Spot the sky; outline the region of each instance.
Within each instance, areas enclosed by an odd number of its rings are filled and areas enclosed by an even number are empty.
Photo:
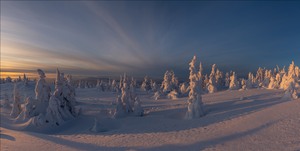
[[[108,76],[126,73],[133,76],[142,76],[147,75],[161,78],[166,70],[173,70],[178,77],[188,77],[188,64],[195,54],[202,63],[206,73],[210,72],[211,65],[215,63],[220,70],[225,72],[232,70],[243,76],[250,71],[254,72],[259,67],[273,68],[277,66],[288,66],[293,59],[298,66],[300,62],[300,2],[294,1],[281,2],[267,1],[248,1],[244,2],[238,1],[203,1],[199,2],[193,1],[186,2],[180,1],[161,2],[157,1],[126,1],[50,1],[1,1],[1,79],[8,75],[17,75],[21,73],[27,73],[32,76],[36,75],[36,69],[40,68],[50,75],[58,68],[67,74],[72,74],[76,76]]]

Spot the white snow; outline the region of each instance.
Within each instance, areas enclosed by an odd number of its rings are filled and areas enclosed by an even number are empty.
[[[184,120],[184,114],[187,109],[186,97],[180,98],[176,100],[162,99],[156,101],[152,98],[153,94],[146,94],[139,91],[137,92],[144,107],[145,117],[128,116],[124,118],[112,119],[109,111],[115,107],[110,102],[116,98],[116,94],[108,92],[100,92],[95,89],[76,89],[77,93],[77,100],[82,108],[82,114],[77,118],[56,129],[44,130],[36,129],[27,123],[20,124],[15,123],[14,119],[9,116],[10,110],[5,108],[1,108],[1,126],[0,130],[1,142],[0,150],[38,150],[41,148],[46,151],[61,150],[229,150],[299,150],[300,146],[300,114],[299,110],[300,106],[300,100],[286,101],[280,100],[284,93],[284,90],[253,89],[242,91],[233,90],[231,91],[222,91],[211,94],[206,94],[202,95],[202,100],[205,106],[206,116],[197,119],[189,120]],[[6,93],[13,90],[13,83],[1,84],[1,97]],[[30,89],[23,90],[28,94],[34,94],[34,82],[28,82]],[[245,99],[240,100],[241,96]]]

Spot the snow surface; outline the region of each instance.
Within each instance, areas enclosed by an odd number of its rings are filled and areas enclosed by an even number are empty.
[[[175,100],[164,98],[157,100],[153,99],[154,94],[141,91],[136,92],[140,99],[144,112],[144,117],[139,117],[132,115],[116,119],[112,118],[112,112],[115,108],[115,104],[111,104],[116,100],[118,93],[108,92],[100,92],[95,88],[90,88],[86,89],[76,89],[76,99],[78,103],[77,107],[81,108],[81,115],[77,118],[67,123],[56,128],[45,130],[35,128],[26,123],[19,123],[9,116],[11,108],[7,108],[1,107],[1,120],[0,135],[1,151],[9,151],[20,150],[24,151],[41,150],[45,151],[64,150],[81,150],[85,151],[96,150],[160,150],[228,150],[232,151],[237,150],[283,150],[287,151],[292,150],[300,150],[300,99],[292,100],[283,100],[284,90],[255,89],[251,89],[243,91],[234,90],[217,92],[212,94],[206,94],[202,95],[206,115],[198,119],[186,120],[184,118],[187,108],[187,97],[179,98]],[[29,96],[34,96],[35,82],[29,82],[26,86],[22,83],[17,84],[21,97],[21,103],[24,103],[25,98]],[[1,84],[1,104],[3,103],[6,93],[9,97],[10,105],[12,101],[13,83]]]

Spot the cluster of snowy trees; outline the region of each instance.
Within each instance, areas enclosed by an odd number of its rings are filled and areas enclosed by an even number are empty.
[[[18,82],[22,82],[25,84],[23,85],[28,85],[28,82],[31,80],[26,76],[25,72],[23,75],[23,79],[20,75],[17,79],[14,79],[14,80],[9,76],[5,78],[0,79],[0,84],[5,83]]]
[[[144,115],[144,111],[142,107],[141,108],[141,103],[139,98],[136,94],[136,81],[132,78],[131,82],[126,75],[125,73],[124,76],[120,78],[120,83],[119,87],[121,90],[121,97],[120,95],[117,97],[116,106],[115,110],[113,114],[114,117],[117,118],[123,117],[131,113],[132,113],[137,116],[142,116]]]
[[[13,102],[11,112],[11,117],[16,118],[17,121],[27,122],[28,121],[32,122],[33,125],[38,126],[58,126],[71,119],[73,119],[78,116],[79,112],[75,107],[76,106],[75,93],[75,89],[72,83],[72,76],[70,75],[66,76],[57,69],[57,72],[55,84],[55,89],[53,93],[51,93],[51,88],[47,83],[45,79],[46,76],[43,70],[39,69],[37,70],[39,77],[36,83],[35,90],[36,98],[28,97],[25,99],[23,107],[21,107],[20,97],[19,92],[17,88],[17,84],[14,85]]]

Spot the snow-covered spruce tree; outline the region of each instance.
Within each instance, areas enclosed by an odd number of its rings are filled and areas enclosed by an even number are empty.
[[[218,69],[217,68],[215,76],[216,80],[216,88],[218,89],[222,89],[224,85],[223,74],[223,72],[222,72]]]
[[[111,79],[109,77],[108,82],[106,86],[105,91],[111,91],[111,87],[112,83]]]
[[[185,82],[181,84],[180,87],[180,95],[182,96],[186,96],[187,95],[189,90],[188,86]]]
[[[25,101],[24,107],[22,111],[17,118],[18,120],[25,121],[29,120],[31,117],[35,116],[34,105],[34,99],[31,97],[27,97]]]
[[[173,89],[175,90],[173,90],[169,93],[168,93],[167,97],[170,99],[174,100],[178,99],[179,94],[178,94],[177,90]]]
[[[265,75],[264,73],[265,78],[264,76],[263,87],[264,87],[268,88],[270,81],[270,80],[272,76],[272,71],[270,70],[265,70]]]
[[[27,86],[28,84],[28,79],[25,74],[24,72],[23,79],[24,85]]]
[[[37,69],[37,70],[39,77],[39,78],[36,84],[35,88],[36,100],[37,100],[36,104],[35,111],[37,114],[41,113],[45,113],[49,103],[50,94],[51,90],[49,85],[47,83],[45,79],[46,76],[45,75],[44,71],[40,69]]]
[[[246,82],[246,88],[249,89],[253,88],[254,82],[253,83],[254,77],[253,75],[250,71],[248,74],[248,78]]]
[[[172,77],[171,73],[167,70],[164,75],[164,77],[163,81],[161,85],[161,88],[164,93],[168,93],[172,90],[172,86],[171,81],[172,81]]]
[[[209,83],[209,78],[207,74],[205,76],[203,85],[205,86],[204,89],[205,87],[204,91],[205,93],[209,92],[207,90],[207,86]]]
[[[98,78],[96,88],[99,92],[100,91],[104,92],[105,90],[105,82],[104,84],[103,80],[99,80]]]
[[[142,90],[147,92],[151,89],[150,82],[148,76],[145,76],[144,79],[143,84],[142,82],[141,88]]]
[[[199,83],[201,87],[202,91],[204,89],[206,89],[206,83],[204,83],[205,77],[204,79],[203,71],[203,67],[201,62],[200,61],[198,75]]]
[[[113,80],[111,86],[112,93],[113,92],[117,92],[118,89],[116,80]]]
[[[264,77],[264,69],[263,69],[260,67],[259,67],[256,74],[256,79],[258,83],[258,85],[261,85],[262,81],[263,83]]]
[[[74,119],[74,115],[72,113],[73,108],[68,105],[66,97],[68,94],[69,93],[65,94],[64,93],[68,92],[68,88],[64,88],[64,79],[62,79],[62,75],[61,75],[59,70],[57,68],[57,72],[55,84],[55,90],[53,94],[50,98],[49,103],[46,114],[46,118],[45,122],[50,124],[53,126],[58,126],[71,119]]]
[[[130,95],[130,91],[127,83],[125,82],[127,81],[123,81],[126,83],[123,83],[123,87],[121,89],[122,93],[121,98],[126,114],[127,113],[134,111],[132,109],[131,103],[132,105]]]
[[[246,90],[247,88],[246,81],[247,80],[243,79],[241,81],[241,89],[239,90]]]
[[[159,87],[155,81],[152,81],[151,88],[153,92],[155,92],[159,91]]]
[[[62,89],[63,97],[63,102],[66,108],[71,112],[74,117],[77,116],[78,113],[76,113],[75,108],[75,104],[76,106],[77,102],[75,98],[75,91],[74,87],[70,84],[68,78],[67,79],[65,78],[63,73],[61,74],[61,78],[63,85]]]
[[[235,72],[233,72],[231,78],[230,76],[230,81],[229,90],[235,90],[239,89],[239,86]]]
[[[277,82],[275,78],[272,76],[270,79],[269,86],[268,84],[268,89],[274,89],[278,88]]]
[[[216,83],[216,75],[215,71],[216,67],[216,64],[214,64],[213,63],[212,68],[209,78],[209,81],[206,87],[207,87],[207,90],[210,94],[211,93],[217,92]]]
[[[293,60],[289,67],[288,72],[289,73],[285,73],[282,78],[282,83],[281,81],[280,88],[281,88],[285,90],[286,90],[290,87],[290,83],[293,83],[293,85],[296,85],[296,83],[298,80],[296,76],[295,69],[295,65]]]
[[[136,92],[136,84],[134,79],[133,81],[133,77],[130,84],[130,89],[129,87],[130,91],[130,99],[131,101],[130,102],[132,107],[134,104],[134,99],[137,97]]]
[[[230,83],[230,77],[228,72],[226,72],[225,77],[225,87],[228,88]]]
[[[188,101],[188,110],[187,110],[185,118],[188,119],[198,118],[204,115],[203,102],[202,104],[201,88],[199,84],[198,86],[199,81],[196,70],[195,71],[196,56],[194,56],[192,60],[189,65],[191,66],[189,68],[190,72],[190,77],[189,75],[190,83],[190,89]]]
[[[12,81],[12,79],[9,75],[7,78],[6,76],[5,83],[11,83]]]
[[[120,96],[118,95],[117,97],[116,106],[113,116],[115,118],[119,118],[125,116],[125,110],[123,104],[123,103]]]
[[[67,75],[67,83],[70,89],[70,95],[74,96],[75,98],[76,94],[76,91],[74,85],[73,78],[72,80],[72,75]]]
[[[285,91],[285,93],[283,97],[281,98],[284,100],[291,100],[298,99],[299,97],[299,96],[295,88],[295,83],[291,82],[290,81],[289,86]]]
[[[177,77],[176,77],[174,72],[172,71],[170,72],[171,76],[171,88],[172,90],[176,90],[177,92],[178,88],[178,84],[179,84]]]
[[[88,81],[85,81],[85,86],[84,87],[85,89],[90,88]]]
[[[12,109],[10,115],[11,117],[16,118],[21,112],[22,111],[20,101],[20,97],[19,92],[17,88],[17,84],[15,82],[14,87],[14,91],[13,95],[14,93],[13,98],[14,98],[13,100]]]
[[[153,98],[156,100],[160,99],[162,95],[163,94],[159,91],[156,91],[154,94]]]
[[[141,103],[139,97],[136,97],[134,103],[133,111],[135,116],[143,116],[144,115],[144,111],[142,107],[141,108]]]

